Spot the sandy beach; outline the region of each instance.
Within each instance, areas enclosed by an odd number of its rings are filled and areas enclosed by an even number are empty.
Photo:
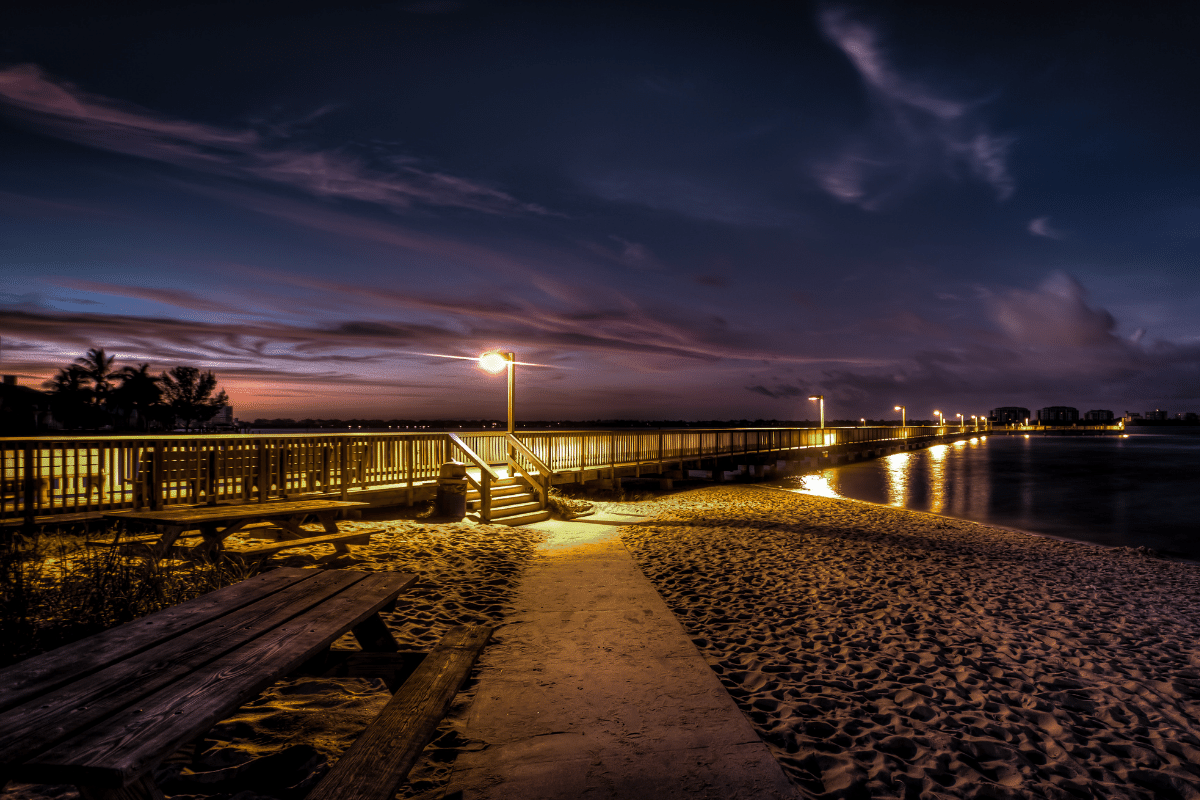
[[[687,491],[655,504],[662,512],[651,523],[623,530],[623,540],[792,779],[808,796],[833,798],[1036,797],[1200,798],[1200,566],[1162,560],[1138,553],[1053,540],[949,518],[756,486],[734,486]]]
[[[161,765],[154,773],[167,797],[212,800],[301,800],[382,708],[391,696],[380,680],[301,677],[277,683],[210,731],[198,752],[188,745]],[[265,567],[328,567],[418,573],[420,580],[384,618],[403,650],[429,650],[452,625],[502,621],[519,577],[543,535],[536,531],[499,526],[395,520],[341,522],[342,530],[381,529],[366,546],[354,546],[349,556],[337,556],[329,544],[288,550],[272,558]],[[455,752],[471,745],[458,739],[448,719],[416,765],[397,796],[410,797],[428,793],[445,784]],[[72,800],[80,795],[72,786],[13,784],[0,791],[0,800]],[[459,706],[470,702],[474,684],[469,682],[456,701]],[[358,649],[350,634],[334,644],[334,649]],[[233,536],[226,544],[233,552],[251,543]],[[315,534],[321,527],[309,525]]]
[[[624,543],[802,795],[816,798],[1080,797],[1197,798],[1200,786],[1200,567],[1132,552],[1067,542],[927,514],[752,485],[701,488],[636,503],[599,503],[599,507],[653,515],[653,520],[621,529]],[[300,800],[389,698],[381,682],[357,679],[299,678],[279,683],[214,728],[198,752],[182,750],[155,771],[168,797],[216,800]],[[271,565],[413,571],[423,577],[387,621],[404,649],[427,649],[454,623],[504,621],[524,569],[535,557],[543,534],[532,529],[396,520],[343,522],[345,528],[384,528],[369,544],[337,557],[329,545],[284,552]],[[457,754],[487,746],[459,735],[476,687],[489,679],[485,670],[463,693],[398,796],[441,799]],[[76,797],[72,787],[11,785],[0,800]]]

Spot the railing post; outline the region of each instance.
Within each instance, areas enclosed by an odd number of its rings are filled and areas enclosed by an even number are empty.
[[[610,432],[609,439],[609,452],[610,474],[610,480],[614,485],[615,490],[616,476],[615,464],[616,458],[616,453],[615,440],[616,436],[615,432]]]
[[[481,470],[481,507],[480,512],[482,521],[487,522],[491,522],[491,477],[486,470]]]
[[[155,511],[160,510],[163,504],[163,484],[164,444],[163,440],[155,440],[149,475],[150,510]]]
[[[407,469],[407,487],[406,500],[408,506],[412,506],[414,501],[414,490],[413,490],[415,466],[414,461],[414,442],[412,438],[405,438],[405,442]]]
[[[34,470],[35,463],[34,446],[32,443],[23,446],[23,460],[24,464],[22,493],[24,502],[23,515],[23,528],[26,535],[32,535],[35,523],[36,509],[34,497],[37,488]]]
[[[340,472],[339,476],[340,492],[340,497],[342,501],[346,501],[348,496],[348,491],[347,480],[349,467],[348,444],[348,438],[341,439],[340,458]]]
[[[267,441],[264,439],[257,439],[258,463],[258,482],[258,503],[266,502],[269,492],[269,453],[267,449]]]
[[[217,503],[218,479],[217,474],[217,444],[214,443],[212,449],[209,450],[207,459],[206,502],[207,506],[215,506]]]

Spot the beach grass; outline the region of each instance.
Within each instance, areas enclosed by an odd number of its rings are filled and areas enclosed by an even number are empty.
[[[89,546],[85,535],[54,529],[9,542],[0,548],[0,640],[6,644],[0,657],[2,667],[248,578],[248,567],[224,558],[211,563],[191,563],[123,554],[120,548]],[[111,541],[116,532],[110,529],[102,535]]]

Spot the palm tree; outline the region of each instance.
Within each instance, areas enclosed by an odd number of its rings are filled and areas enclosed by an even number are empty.
[[[112,391],[110,397],[113,404],[123,410],[136,412],[138,427],[145,430],[148,426],[151,409],[160,404],[163,392],[159,386],[160,378],[149,373],[149,364],[144,363],[136,367],[127,366],[111,375],[120,380],[120,385]]]
[[[75,368],[81,371],[93,385],[93,398],[97,405],[104,405],[111,388],[110,380],[119,374],[113,370],[113,362],[116,356],[107,356],[103,348],[94,348],[87,351],[86,355],[75,360]]]
[[[93,424],[95,415],[93,406],[94,392],[89,385],[91,381],[86,372],[75,364],[68,367],[59,369],[53,378],[44,382],[43,386],[51,392],[51,412],[57,420],[69,429]]]

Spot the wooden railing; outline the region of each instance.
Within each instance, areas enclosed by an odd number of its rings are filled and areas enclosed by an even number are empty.
[[[260,502],[314,494],[347,497],[350,493],[379,488],[408,488],[437,481],[442,463],[465,456],[476,465],[509,465],[510,447],[515,467],[543,478],[535,480],[544,495],[552,473],[666,463],[705,458],[769,453],[861,443],[903,440],[958,433],[957,427],[906,427],[520,431],[513,445],[503,432],[440,433],[381,433],[176,435],[167,437],[85,436],[0,438],[0,518],[32,520],[39,516],[184,504]]]

